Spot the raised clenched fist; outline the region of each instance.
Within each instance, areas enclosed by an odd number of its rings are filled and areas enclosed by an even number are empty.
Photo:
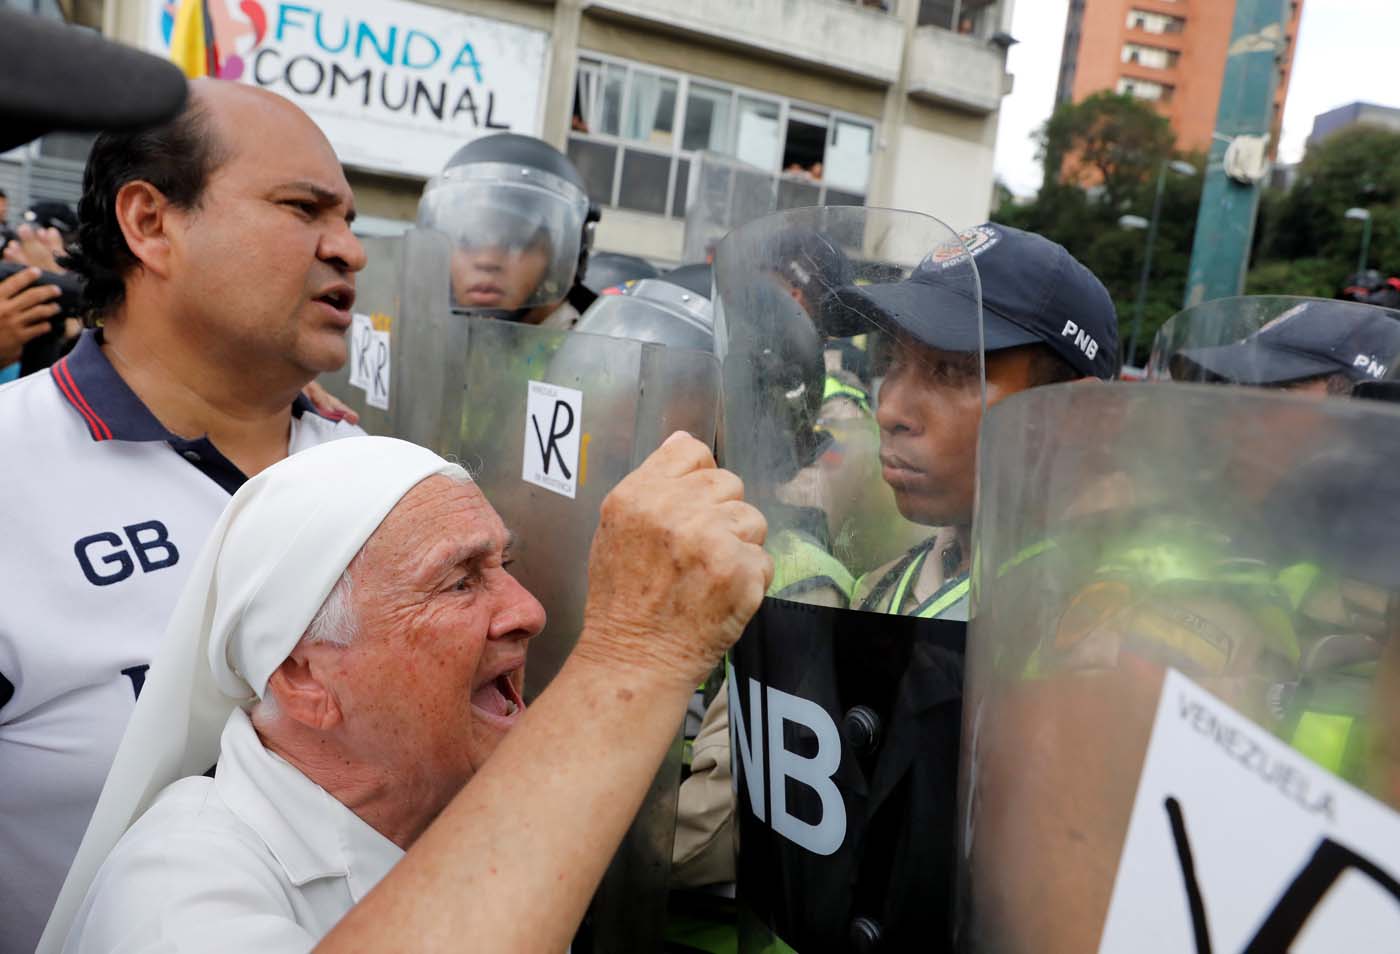
[[[723,652],[735,642],[758,607],[773,576],[772,560],[762,548],[768,527],[762,514],[743,500],[743,484],[737,476],[718,467],[706,446],[679,431],[615,488],[602,505],[600,525],[593,541],[589,567],[589,589],[584,628],[577,651],[619,667],[638,666],[693,686],[709,672]]]

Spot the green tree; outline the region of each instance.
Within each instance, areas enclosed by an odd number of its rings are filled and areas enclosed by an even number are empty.
[[[1162,161],[1172,156],[1175,140],[1168,120],[1154,109],[1131,96],[1104,91],[1090,96],[1080,102],[1060,105],[1040,131],[1040,158],[1044,165],[1046,182],[1055,181],[1088,190],[1101,190],[1108,206],[1118,208],[1131,198],[1144,181],[1152,177]]]
[[[1004,202],[996,213],[996,221],[1043,235],[1063,245],[1104,283],[1116,305],[1120,323],[1120,340],[1125,346],[1131,334],[1147,233],[1123,228],[1118,222],[1125,213],[1150,218],[1161,163],[1177,157],[1169,122],[1148,105],[1125,96],[1102,92],[1077,104],[1063,104],[1037,134],[1045,172],[1044,185],[1034,201],[1022,204]],[[1181,307],[1203,176],[1186,177],[1168,175],[1138,351],[1128,359],[1136,364],[1146,359],[1155,330]],[[1187,157],[1198,169],[1203,167],[1204,157]]]
[[[1262,206],[1255,270],[1275,263],[1314,260],[1331,263],[1330,269],[1319,266],[1301,271],[1297,294],[1316,287],[1324,273],[1333,279],[1326,293],[1332,295],[1356,266],[1364,223],[1345,219],[1345,211],[1356,206],[1370,210],[1374,221],[1369,265],[1388,271],[1400,271],[1400,133],[1381,128],[1364,126],[1337,134],[1310,148],[1291,191],[1267,196]],[[1266,285],[1274,284],[1262,276],[1251,283]]]

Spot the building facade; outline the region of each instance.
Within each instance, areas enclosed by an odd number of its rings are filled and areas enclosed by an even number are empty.
[[[983,221],[991,209],[997,112],[1011,84],[1005,69],[1013,0],[343,0],[255,1],[209,0],[224,71],[292,97],[322,125],[346,165],[366,231],[391,232],[411,224],[424,181],[458,145],[499,128],[537,135],[570,154],[604,212],[597,234],[598,248],[641,255],[663,266],[681,262],[687,209],[696,198],[693,171],[704,152],[734,159],[774,176],[778,207],[853,203],[916,209],[960,228]],[[63,10],[116,39],[159,52],[168,49],[173,2],[164,0],[73,0]]]
[[[1373,126],[1400,132],[1400,109],[1362,102],[1356,102],[1315,116],[1313,128],[1307,142],[1309,148],[1344,130],[1359,126]]]
[[[1171,120],[1180,150],[1207,152],[1214,132],[1235,14],[1235,0],[1071,0],[1056,102],[1077,102],[1104,90],[1127,94],[1152,104]],[[1289,0],[1285,53],[1279,59],[1280,77],[1275,92],[1273,138],[1277,146],[1304,0]]]

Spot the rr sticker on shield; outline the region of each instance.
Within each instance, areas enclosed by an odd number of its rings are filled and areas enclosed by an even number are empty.
[[[389,409],[389,403],[391,372],[391,359],[390,336],[389,331],[372,330],[367,355],[368,378],[365,385],[367,405],[386,411]]]
[[[349,385],[367,390],[370,377],[369,365],[374,329],[370,315],[355,312],[352,316],[352,324],[349,334]]]
[[[530,380],[527,402],[522,479],[573,500],[576,493],[582,420],[582,391]]]

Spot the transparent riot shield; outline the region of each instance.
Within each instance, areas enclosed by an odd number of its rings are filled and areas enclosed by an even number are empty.
[[[451,246],[445,235],[414,229],[399,237],[363,239],[367,254],[367,267],[357,275],[354,319],[347,335],[348,359],[339,371],[320,377],[321,384],[360,415],[360,426],[372,434],[404,438],[445,453],[444,427],[454,428],[456,419],[443,411],[457,402],[462,388],[461,363],[446,356],[465,354],[466,332],[464,323],[442,321],[449,311],[447,275]]]
[[[1296,389],[1338,374],[1356,381],[1385,379],[1394,370],[1400,353],[1400,312],[1376,306],[1336,300],[1278,296],[1251,296],[1213,300],[1185,310],[1166,322],[1156,335],[1147,369],[1149,379]]]
[[[719,241],[733,229],[771,213],[777,209],[777,177],[759,168],[720,154],[704,152],[691,164],[689,194],[686,212],[682,261],[689,263],[709,262]]]
[[[782,212],[736,229],[720,244],[716,258],[716,336],[725,387],[722,462],[745,480],[746,497],[766,514],[776,577],[764,604],[729,657],[727,697],[738,828],[737,890],[741,951],[934,950],[950,937],[957,757],[977,430],[983,396],[982,328],[976,264],[958,235],[933,218],[902,211],[830,207]]]
[[[714,353],[641,341],[467,317],[445,310],[428,322],[440,328],[434,341],[465,340],[445,376],[462,387],[439,429],[446,453],[463,462],[516,538],[512,573],[544,605],[549,618],[544,632],[532,640],[526,670],[526,700],[533,700],[559,670],[581,631],[586,596],[588,555],[603,498],[674,430],[685,430],[713,446],[717,429],[719,368]],[[681,753],[678,739],[606,876],[589,914],[587,942],[575,946],[575,951],[657,950],[663,930]]]
[[[383,384],[384,366],[398,306],[404,243],[402,238],[371,237],[361,240],[367,255],[366,267],[356,275],[356,297],[353,323],[347,335],[347,362],[336,372],[320,376],[319,381],[331,393],[359,414],[361,426],[373,434],[386,435],[392,432],[388,411],[390,394]]]
[[[959,951],[1005,954],[1150,954],[1187,951],[1312,952],[1382,949],[1400,936],[1400,618],[1400,411],[1386,404],[1253,389],[1151,383],[1038,388],[996,405],[984,424],[976,535],[975,614],[968,641],[960,815]]]

